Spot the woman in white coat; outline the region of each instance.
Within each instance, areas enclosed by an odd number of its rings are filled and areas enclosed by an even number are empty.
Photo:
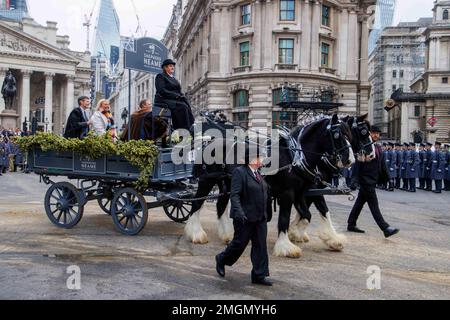
[[[114,128],[114,121],[110,112],[110,105],[109,100],[103,99],[98,102],[97,106],[96,111],[91,118],[92,124],[92,128],[96,135],[103,135],[109,132],[113,134]],[[114,139],[114,135],[113,136]]]

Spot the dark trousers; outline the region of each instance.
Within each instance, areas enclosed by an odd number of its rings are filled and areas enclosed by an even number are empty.
[[[442,180],[434,180],[435,182],[435,191],[440,192],[442,191]]]
[[[389,180],[389,184],[387,185],[389,185],[388,189],[389,191],[393,191],[394,189],[394,180],[393,178]]]
[[[402,179],[403,181],[403,187],[402,189],[408,190],[409,188],[409,179],[404,178]]]
[[[416,178],[410,178],[409,181],[409,190],[414,191],[416,191]]]
[[[450,191],[450,180],[446,180],[448,179],[444,180],[444,184],[445,188],[446,191]]]
[[[384,219],[379,208],[378,200],[376,192],[375,186],[371,185],[361,185],[357,199],[348,219],[348,226],[356,226],[360,214],[365,204],[368,203],[371,212],[376,222],[382,231],[386,230],[389,226]]]
[[[255,222],[248,222],[242,223],[235,220],[233,222],[235,231],[233,240],[231,242],[227,247],[224,252],[220,253],[218,257],[221,262],[227,266],[231,266],[235,264],[242,255],[250,241],[252,242],[251,255],[251,259],[253,267],[252,274],[252,280],[259,280],[263,279],[269,275],[269,260],[267,248],[267,221]]]
[[[396,189],[400,189],[401,183],[401,179],[402,178],[399,177],[395,178],[395,187]]]
[[[431,191],[432,189],[432,180],[430,178],[426,178],[425,180],[426,184],[426,190]]]
[[[419,189],[425,189],[425,178],[419,178]]]
[[[350,187],[351,185],[351,178],[345,178],[346,183],[345,181],[347,187]]]

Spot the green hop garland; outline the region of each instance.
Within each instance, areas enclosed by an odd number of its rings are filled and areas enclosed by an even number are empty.
[[[144,189],[148,186],[159,151],[153,141],[141,140],[134,140],[127,142],[122,142],[114,143],[108,134],[97,136],[91,132],[85,139],[75,139],[71,138],[67,139],[52,133],[44,133],[40,132],[33,136],[23,137],[15,137],[14,141],[20,148],[25,155],[32,150],[33,146],[39,146],[43,151],[72,152],[95,159],[105,156],[117,155],[122,156],[133,165],[140,169],[140,176],[135,186],[140,189]]]

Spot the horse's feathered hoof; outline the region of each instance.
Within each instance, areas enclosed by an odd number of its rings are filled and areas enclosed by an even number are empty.
[[[275,245],[274,250],[274,256],[281,257],[285,257],[298,259],[302,256],[302,252],[301,248],[295,245],[291,242],[286,234],[287,233],[281,233]]]
[[[319,236],[321,239],[330,250],[333,251],[340,252],[344,250],[345,237],[346,236],[337,234],[336,237],[330,238],[329,236],[323,235],[319,235]]]

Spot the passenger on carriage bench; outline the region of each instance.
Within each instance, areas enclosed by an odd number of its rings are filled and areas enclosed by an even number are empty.
[[[181,85],[178,80],[175,79],[174,75],[176,63],[170,59],[168,59],[163,62],[162,66],[163,72],[157,75],[155,81],[156,90],[155,101],[155,106],[169,109],[172,116],[173,130],[183,129],[190,130],[194,122],[194,117],[189,102],[185,96],[181,91]]]
[[[159,117],[152,118],[152,105],[151,101],[146,99],[141,101],[139,105],[139,110],[132,114],[131,119],[131,140],[156,140],[164,137],[167,135],[169,126],[166,122]],[[121,136],[121,141],[128,141],[128,125],[123,132]],[[153,133],[153,123],[155,125],[155,129]]]

